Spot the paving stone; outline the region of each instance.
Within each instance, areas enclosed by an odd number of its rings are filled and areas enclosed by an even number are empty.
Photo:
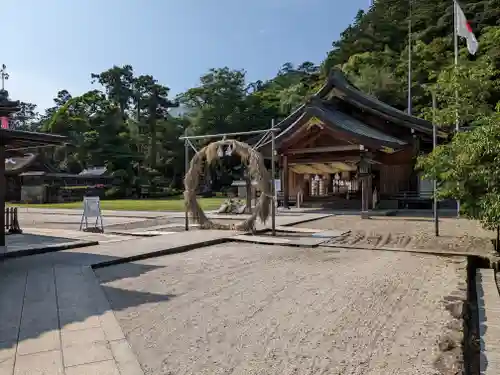
[[[59,324],[57,314],[57,308],[55,300],[48,299],[45,301],[31,302],[26,302],[23,309],[19,334],[19,340],[22,340],[40,335],[41,333],[59,329]]]
[[[138,363],[136,359],[134,362],[117,363],[120,373],[120,375],[140,375],[144,374],[144,373],[139,363]]]
[[[19,334],[20,320],[21,311],[19,311],[19,316],[10,320],[6,319],[0,319],[0,339],[5,341],[12,342],[16,342]],[[2,307],[3,309],[3,304]]]
[[[29,271],[27,277],[26,290],[23,307],[19,335],[20,342],[29,339],[35,338],[47,332],[58,330],[59,326],[57,312],[57,308],[53,268],[48,268]],[[54,345],[48,343],[53,341],[49,335],[36,342],[31,340],[27,345],[27,350],[31,352],[30,346],[38,347],[42,341],[47,343],[50,348]]]
[[[62,347],[74,346],[80,344],[89,344],[97,342],[107,342],[104,332],[100,326],[96,328],[92,328],[81,330],[68,330],[62,329],[61,331]]]
[[[99,362],[70,367],[66,367],[65,371],[67,375],[127,375],[129,374],[120,373],[115,363],[112,359],[108,361]]]
[[[48,298],[52,299],[55,298],[55,294],[54,271],[52,267],[39,270],[30,270],[28,273],[25,297],[24,300],[27,301],[43,301]]]
[[[81,272],[90,294],[92,295],[93,301],[95,308],[101,312],[105,312],[112,309],[111,308],[99,281],[98,281],[94,272],[91,267],[85,266],[81,268]]]
[[[0,363],[15,357],[16,347],[15,343],[13,343],[9,341],[10,342],[0,342]]]
[[[500,349],[499,341],[500,333],[500,298],[496,283],[494,283],[494,271],[491,269],[478,269],[476,272],[476,286],[478,294],[478,311],[481,355],[480,360],[480,368],[481,374],[488,375],[496,375],[500,373],[500,355],[498,352]]]
[[[14,365],[15,357],[9,357],[11,358],[0,359],[0,374],[4,375],[2,374],[10,375],[13,373],[14,369]]]
[[[129,343],[124,339],[110,342],[112,352],[115,359],[121,375],[139,375],[143,373],[142,369]]]
[[[0,339],[2,342],[9,341],[7,342],[15,341],[18,335],[26,285],[26,280],[27,272],[20,272],[15,274],[8,274],[0,276],[0,307]]]
[[[81,344],[63,348],[63,353],[64,363],[66,367],[74,366],[113,359],[113,355],[112,354],[109,343],[105,342],[95,342],[89,344],[83,345]]]
[[[37,337],[23,339],[19,341],[18,345],[17,354],[22,355],[30,354],[47,351],[60,350],[60,337],[59,330],[54,330],[47,332],[43,332]]]
[[[51,351],[21,356],[17,356],[15,364],[14,375],[64,375],[62,360],[61,351],[57,350],[55,351]]]
[[[111,310],[109,310],[99,317],[101,324],[101,326],[105,333],[106,337],[109,341],[118,340],[124,339],[125,337],[121,328],[114,314]]]
[[[60,319],[61,329],[68,331],[77,330],[83,330],[93,328],[97,328],[101,326],[100,324],[99,317],[96,315],[85,316],[82,312],[75,311],[70,313],[60,311]]]

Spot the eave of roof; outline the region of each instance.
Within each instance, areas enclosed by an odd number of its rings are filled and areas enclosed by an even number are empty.
[[[407,145],[407,142],[394,137],[366,125],[360,121],[340,111],[315,104],[315,105],[306,107],[301,117],[276,137],[276,145],[278,148],[287,135],[293,132],[293,130],[315,117],[319,118],[324,124],[334,131],[338,131],[359,140],[359,144],[376,147],[384,146],[399,149]]]
[[[399,149],[409,144],[405,141],[384,133],[381,131],[370,127],[358,120],[338,110],[332,108],[328,108],[321,104],[320,100],[316,99],[311,101],[310,105],[303,105],[289,117],[293,117],[293,122],[289,123],[287,127],[278,134],[275,139],[276,147],[279,147],[287,135],[292,133],[306,122],[313,117],[317,117],[333,130],[347,134],[359,140],[359,143],[368,146],[384,146],[396,149]],[[271,141],[267,141],[262,146],[268,146]],[[284,120],[281,125],[285,124]]]
[[[319,91],[316,96],[324,99],[333,89],[336,89],[345,95],[341,99],[345,100],[358,107],[383,117],[388,118],[404,126],[426,133],[432,133],[433,124],[425,120],[408,114],[381,101],[374,97],[363,92],[354,86],[344,75],[341,71],[334,69],[330,74],[326,83]]]
[[[5,162],[5,174],[17,174],[23,171],[35,162],[38,156],[39,155],[33,154],[28,155],[19,157],[20,156],[15,156],[7,157],[4,162]]]
[[[68,142],[68,137],[58,135],[43,133],[31,132],[8,129],[0,129],[0,143],[6,146],[7,149],[11,148],[32,147],[36,146],[53,145],[61,145]]]

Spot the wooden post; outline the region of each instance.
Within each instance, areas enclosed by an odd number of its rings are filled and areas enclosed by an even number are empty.
[[[0,143],[0,208],[1,212],[0,217],[0,246],[6,246],[5,231],[5,202],[6,190],[5,167],[5,145],[2,143]]]
[[[367,202],[368,210],[371,210],[373,207],[373,184],[372,169],[370,164],[368,167],[368,174],[366,178],[367,180]]]
[[[251,214],[252,212],[252,208],[251,204],[252,200],[252,183],[251,178],[248,173],[245,173],[245,177],[246,197],[246,207],[245,212]]]
[[[283,191],[283,207],[287,209],[289,208],[289,173],[288,160],[288,156],[286,155],[282,155],[283,161],[283,181],[282,185]]]
[[[359,165],[359,177],[361,180],[361,196],[362,200],[361,205],[361,218],[365,219],[369,219],[369,209],[371,182],[370,166],[362,155]]]

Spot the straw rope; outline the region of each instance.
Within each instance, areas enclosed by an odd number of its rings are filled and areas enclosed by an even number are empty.
[[[248,145],[236,140],[228,139],[214,142],[201,149],[195,154],[190,163],[190,167],[185,176],[184,181],[184,198],[187,209],[194,221],[199,224],[201,229],[227,229],[247,231],[254,231],[256,219],[259,218],[262,222],[266,221],[270,213],[270,206],[272,198],[270,186],[270,177],[261,154]],[[225,146],[231,147],[234,154],[240,156],[242,162],[248,169],[248,174],[250,179],[256,181],[261,194],[252,215],[247,219],[237,224],[223,224],[215,223],[208,219],[198,202],[196,196],[196,191],[198,187],[204,166],[204,161],[209,166],[220,159],[218,152],[219,147],[223,148]]]

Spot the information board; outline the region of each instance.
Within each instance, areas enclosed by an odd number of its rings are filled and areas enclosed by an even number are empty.
[[[99,197],[84,197],[83,204],[83,211],[80,226],[80,230],[89,231],[95,231],[104,232],[103,221]],[[89,219],[95,219],[94,225],[93,227],[89,227]]]

